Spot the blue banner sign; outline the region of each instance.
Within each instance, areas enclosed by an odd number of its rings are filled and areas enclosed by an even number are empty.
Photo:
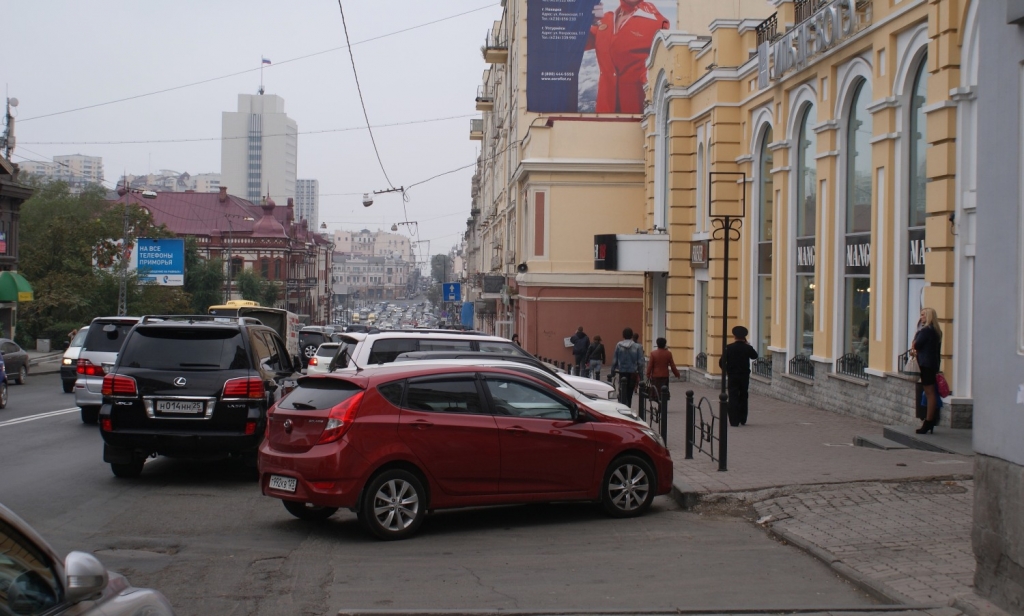
[[[184,239],[175,238],[161,239],[139,238],[135,250],[132,254],[131,265],[138,273],[140,282],[157,284],[163,286],[184,286]]]

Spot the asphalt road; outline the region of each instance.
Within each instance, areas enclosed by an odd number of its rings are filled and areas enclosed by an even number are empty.
[[[159,588],[181,614],[332,614],[343,609],[428,610],[622,610],[628,613],[670,608],[725,610],[866,607],[873,601],[804,553],[769,539],[761,529],[739,517],[699,515],[681,510],[665,496],[659,498],[650,514],[635,520],[611,520],[590,505],[550,505],[439,512],[428,519],[415,539],[387,544],[366,537],[350,512],[340,512],[324,524],[307,523],[291,518],[278,501],[260,495],[252,472],[233,462],[195,463],[160,458],[149,462],[140,480],[116,480],[103,462],[97,427],[81,425],[77,412],[49,415],[45,413],[73,408],[73,395],[61,393],[58,374],[35,376],[24,386],[11,386],[9,407],[0,413],[0,500],[40,531],[61,554],[76,548],[95,552],[108,568],[125,573],[135,585]]]

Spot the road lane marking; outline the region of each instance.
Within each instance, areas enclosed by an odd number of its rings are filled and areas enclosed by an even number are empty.
[[[58,416],[74,412],[78,412],[80,409],[76,407],[58,410],[37,414],[0,422],[0,428],[19,424],[46,418]]]

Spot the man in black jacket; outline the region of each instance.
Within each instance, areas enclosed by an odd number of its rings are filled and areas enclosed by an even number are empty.
[[[577,332],[569,338],[573,346],[573,352],[575,367],[574,375],[584,375],[583,371],[586,367],[586,359],[587,353],[590,347],[590,338],[584,332],[584,328],[579,326]]]
[[[734,427],[746,424],[748,415],[748,391],[751,368],[750,361],[758,358],[758,353],[747,341],[748,330],[741,326],[735,326],[732,331],[735,340],[725,348],[725,352],[720,362],[727,376],[729,403],[728,413],[730,425]]]

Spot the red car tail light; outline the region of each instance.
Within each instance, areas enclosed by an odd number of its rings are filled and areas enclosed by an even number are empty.
[[[263,381],[257,377],[241,377],[227,380],[224,385],[223,394],[223,398],[238,398],[261,399],[265,396]]]
[[[356,412],[365,392],[361,391],[331,409],[328,418],[327,425],[316,444],[325,444],[334,442],[340,439],[347,431],[351,426],[355,418]]]
[[[88,376],[96,376],[103,377],[106,373],[102,367],[91,363],[89,360],[80,358],[77,363],[76,370],[77,374]]]
[[[105,396],[122,396],[120,395],[134,396],[138,394],[137,385],[134,378],[112,373],[104,376],[101,392]]]
[[[317,357],[311,357],[309,361],[308,365],[312,366],[316,366],[318,365],[318,361]]]

